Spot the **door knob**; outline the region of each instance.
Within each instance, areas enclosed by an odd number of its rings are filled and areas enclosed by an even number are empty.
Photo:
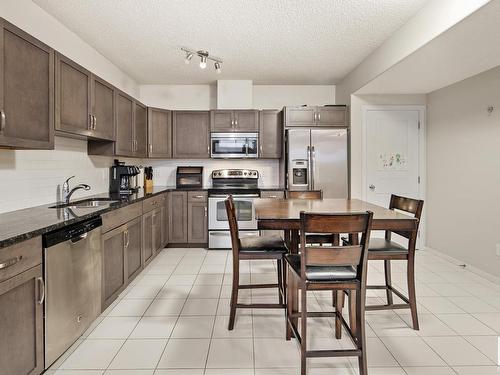
[[[375,190],[375,185],[371,184],[370,186],[369,184],[369,188],[372,190]]]

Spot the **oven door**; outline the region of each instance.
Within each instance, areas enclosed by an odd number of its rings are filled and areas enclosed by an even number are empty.
[[[258,133],[211,133],[211,158],[256,158],[258,155]]]
[[[239,230],[257,230],[257,222],[255,218],[254,199],[259,197],[257,194],[249,194],[247,195],[233,195],[233,201],[234,199],[236,217],[238,224]],[[208,230],[228,230],[229,226],[225,204],[225,200],[229,195],[217,195],[215,196],[210,196],[208,200],[208,209],[209,213],[208,222]]]

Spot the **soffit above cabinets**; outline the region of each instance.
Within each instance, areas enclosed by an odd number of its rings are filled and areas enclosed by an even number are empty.
[[[252,80],[257,84],[334,84],[342,78],[419,10],[426,0],[358,0],[354,1],[310,0],[257,0],[253,1],[237,0],[200,1],[194,0],[150,1],[123,0],[32,0],[69,28],[141,84],[202,84],[211,83],[218,79],[231,79]],[[180,51],[180,46],[196,46],[210,51],[224,60],[222,74],[217,75],[214,69],[201,70],[196,64],[184,65],[184,55]]]

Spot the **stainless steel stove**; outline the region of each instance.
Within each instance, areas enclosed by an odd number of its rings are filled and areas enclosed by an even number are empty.
[[[240,237],[253,236],[258,236],[257,223],[255,218],[254,199],[260,197],[260,190],[258,187],[259,174],[257,170],[243,169],[223,169],[212,171],[212,187],[208,192],[208,209],[209,249],[231,249],[231,241],[225,205],[224,201],[229,195],[233,196],[240,235]]]

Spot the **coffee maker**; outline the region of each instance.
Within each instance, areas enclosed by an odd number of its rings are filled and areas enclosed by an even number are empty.
[[[115,158],[114,165],[110,167],[110,193],[128,194],[132,194],[138,191],[136,180],[136,176],[140,173],[139,167],[130,165],[126,165]]]

